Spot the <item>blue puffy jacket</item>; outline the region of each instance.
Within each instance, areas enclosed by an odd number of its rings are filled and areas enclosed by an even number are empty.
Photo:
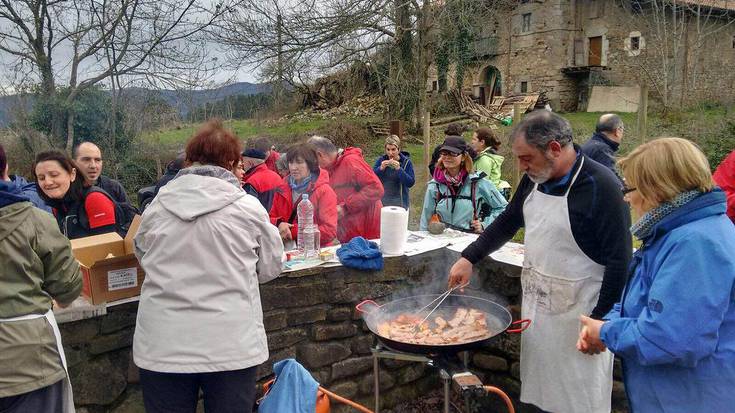
[[[35,182],[29,182],[23,177],[15,175],[10,175],[10,181],[6,183],[18,189],[22,195],[28,198],[32,204],[38,208],[50,213],[52,212],[51,208],[42,200],[38,194],[39,188]]]
[[[475,214],[486,229],[505,208],[508,203],[503,196],[490,181],[484,178],[484,174],[473,173],[468,175],[458,193],[454,196],[447,185],[433,180],[429,182],[425,196],[420,223],[420,230],[427,230],[429,221],[434,213],[439,214],[441,220],[451,228],[468,232],[472,232],[471,222]]]
[[[722,191],[718,189],[695,198],[660,221],[635,255],[631,264],[632,275],[628,282],[622,299],[605,318],[609,320],[601,328],[601,339],[613,353],[622,358],[625,385],[632,412],[656,413],[731,412],[735,410],[735,229],[725,214],[725,198]]]
[[[401,206],[407,210],[409,207],[409,190],[415,183],[415,177],[413,167],[409,152],[401,151],[399,161],[400,169],[386,168],[381,171],[380,166],[382,162],[388,159],[387,154],[377,158],[374,164],[373,170],[383,184],[384,190],[384,194],[382,200],[383,206]]]

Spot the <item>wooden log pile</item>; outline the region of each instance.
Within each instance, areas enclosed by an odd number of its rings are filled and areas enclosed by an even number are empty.
[[[490,121],[501,122],[508,117],[513,117],[514,104],[519,104],[521,112],[525,113],[540,108],[544,108],[548,101],[545,92],[530,94],[521,94],[507,97],[503,96],[497,96],[486,106],[481,105],[476,102],[469,96],[461,91],[455,90],[450,93],[458,104],[462,112],[474,120],[480,123],[486,123]]]

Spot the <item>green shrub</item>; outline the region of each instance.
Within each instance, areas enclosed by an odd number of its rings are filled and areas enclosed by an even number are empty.
[[[707,157],[713,171],[729,153],[735,150],[735,121],[729,120],[724,123],[722,127],[709,134],[704,135],[700,141],[701,148]]]
[[[334,144],[339,148],[354,147],[362,148],[363,149],[368,148],[375,139],[368,132],[365,126],[352,122],[338,121],[329,127],[329,130],[325,131],[326,136],[333,140]]]

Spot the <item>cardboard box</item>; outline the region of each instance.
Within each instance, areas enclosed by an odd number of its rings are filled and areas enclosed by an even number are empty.
[[[133,239],[137,232],[141,217],[136,215],[124,240],[116,233],[110,233],[71,240],[72,251],[75,257],[80,264],[83,275],[83,289],[82,294],[94,305],[140,295],[141,288],[145,275],[134,254]]]

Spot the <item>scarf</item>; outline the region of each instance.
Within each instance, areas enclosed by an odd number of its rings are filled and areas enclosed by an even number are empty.
[[[699,196],[702,192],[695,190],[691,190],[680,193],[670,201],[664,202],[644,214],[630,229],[632,234],[640,240],[643,240],[651,235],[654,226],[677,209]]]
[[[443,169],[436,168],[434,172],[433,178],[438,182],[447,186],[453,194],[462,186],[468,175],[464,168],[460,169],[459,173],[456,177],[452,177]]]
[[[311,174],[302,180],[304,181],[297,183],[291,174],[288,177],[288,183],[292,191],[292,192],[301,194],[306,191],[312,180],[315,180],[315,174]]]

